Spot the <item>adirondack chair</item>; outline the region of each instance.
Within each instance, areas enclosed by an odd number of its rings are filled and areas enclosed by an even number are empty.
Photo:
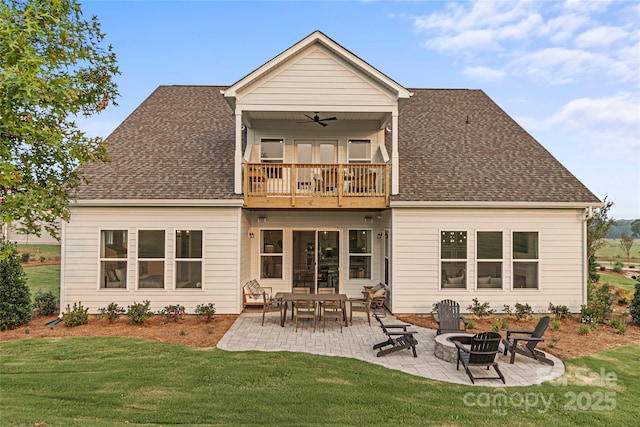
[[[443,333],[462,332],[466,330],[468,324],[468,320],[460,315],[460,305],[455,301],[447,299],[437,303],[437,308],[438,312],[435,319],[438,324],[437,336]],[[464,326],[461,326],[461,320],[462,322]]]
[[[466,346],[457,341],[454,341],[458,351],[457,364],[457,371],[461,363],[472,382],[475,385],[475,380],[482,379],[501,379],[504,385],[505,379],[499,368],[496,357],[499,352],[499,347],[501,340],[500,334],[493,332],[483,332],[473,336],[470,345]],[[469,367],[486,367],[488,371],[492,366],[498,375],[497,377],[475,377]]]
[[[514,363],[516,353],[526,356],[547,364],[553,365],[553,361],[547,358],[543,352],[535,349],[537,343],[544,341],[542,336],[548,327],[550,322],[550,316],[543,316],[538,322],[534,330],[506,330],[507,336],[503,341],[504,347],[504,355],[507,355],[507,352],[511,352],[510,364]],[[527,344],[519,344],[519,341],[523,341]]]
[[[386,355],[390,353],[406,349],[412,349],[413,357],[417,357],[416,347],[415,347],[418,342],[414,336],[418,332],[406,330],[412,325],[406,324],[398,324],[392,325],[383,323],[375,312],[373,315],[379,323],[385,335],[389,338],[385,341],[374,345],[373,349],[379,349],[379,352],[375,355],[378,357]]]

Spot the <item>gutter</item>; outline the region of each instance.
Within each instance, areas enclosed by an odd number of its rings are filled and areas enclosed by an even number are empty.
[[[75,207],[242,207],[244,204],[244,198],[228,199],[224,200],[218,199],[213,200],[199,199],[93,199],[72,201],[71,205]]]
[[[594,204],[586,202],[533,202],[511,201],[507,202],[493,201],[392,201],[390,203],[390,207],[401,208],[493,208],[546,209],[587,209],[592,210]]]

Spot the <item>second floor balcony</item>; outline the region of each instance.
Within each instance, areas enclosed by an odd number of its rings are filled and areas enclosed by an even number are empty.
[[[245,206],[251,208],[387,208],[389,200],[389,167],[385,164],[295,164],[273,163],[246,163],[243,172],[243,189],[245,197]]]

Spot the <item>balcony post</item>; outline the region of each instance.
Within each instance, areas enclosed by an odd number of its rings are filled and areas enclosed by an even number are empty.
[[[391,169],[392,177],[391,176],[392,183],[391,190],[391,194],[396,195],[399,193],[399,165],[398,142],[398,111],[394,111],[392,114],[392,144],[391,165],[392,171]]]

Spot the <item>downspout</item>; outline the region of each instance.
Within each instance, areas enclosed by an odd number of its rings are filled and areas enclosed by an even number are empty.
[[[58,319],[62,319],[63,313],[64,301],[66,301],[65,294],[64,277],[65,279],[66,261],[66,221],[62,220],[61,223],[60,233],[61,251],[60,278],[59,293],[60,291],[59,306],[60,311]]]

